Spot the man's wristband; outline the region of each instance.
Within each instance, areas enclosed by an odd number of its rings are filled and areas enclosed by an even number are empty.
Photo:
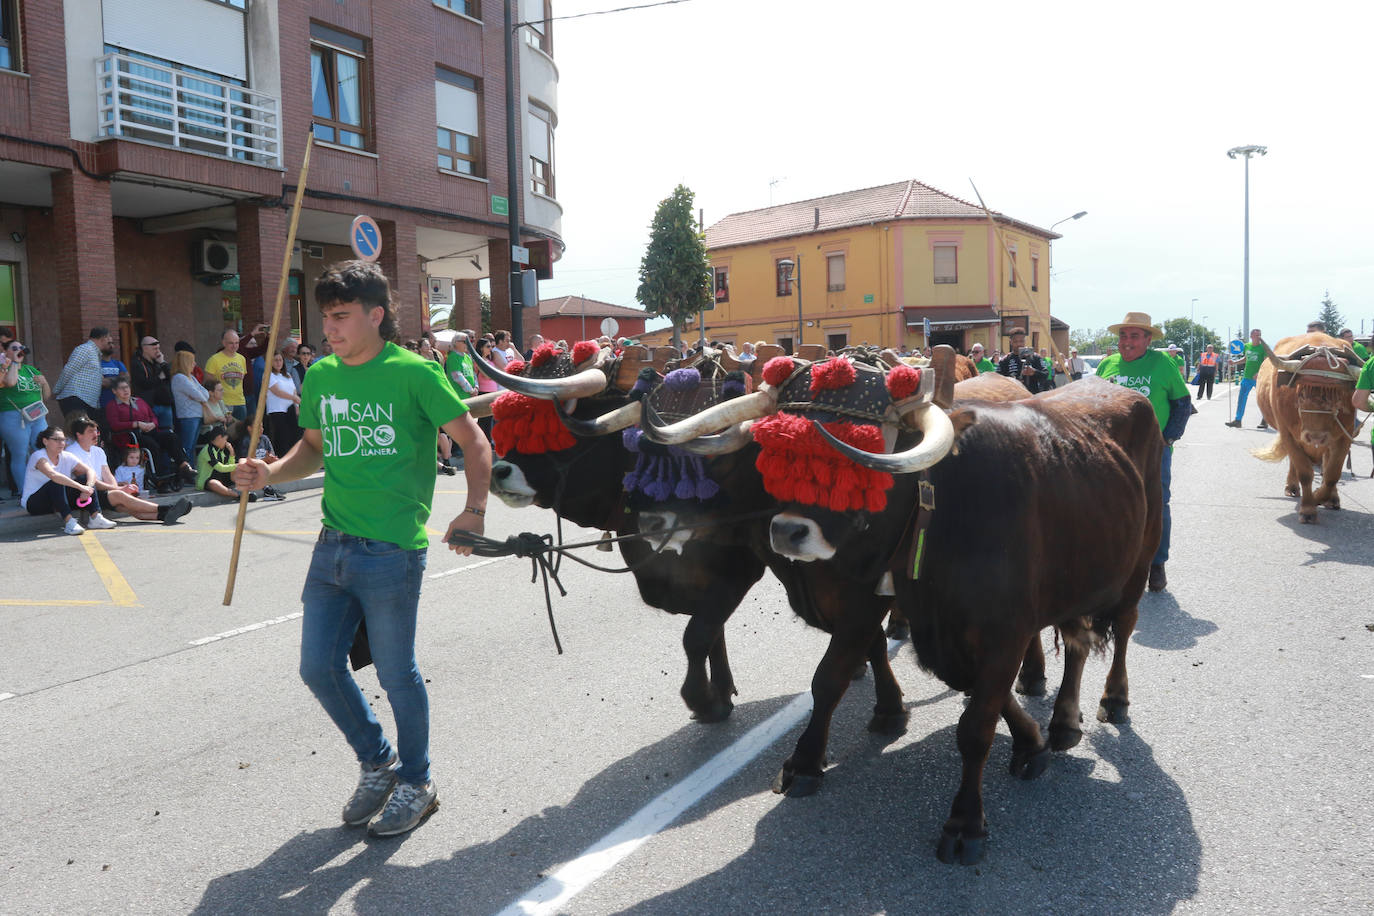
[[[485,517],[485,510],[470,506],[466,506],[464,511],[475,515],[479,517]]]

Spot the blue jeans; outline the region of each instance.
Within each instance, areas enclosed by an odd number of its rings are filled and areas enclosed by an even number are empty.
[[[45,427],[47,419],[26,423],[19,410],[2,410],[0,414],[0,436],[9,452],[10,460],[10,468],[16,491],[22,491],[27,460],[29,456],[36,447],[37,436]]]
[[[1238,398],[1238,403],[1235,421],[1240,422],[1243,418],[1248,396],[1250,392],[1256,385],[1256,380],[1247,378],[1241,380]]]
[[[1171,480],[1171,466],[1174,449],[1167,445],[1163,451],[1161,468],[1162,488],[1163,520],[1160,543],[1152,562],[1153,565],[1163,565],[1168,560],[1171,528],[1170,498]]]
[[[175,422],[175,428],[188,461],[194,465],[196,458],[196,442],[202,422],[202,417],[192,417],[188,418],[177,418]]]
[[[159,428],[173,431],[175,424],[174,408],[170,406],[166,406],[152,405],[152,409],[156,417]]]
[[[234,406],[229,406],[229,410],[232,416],[241,421],[246,421],[248,413],[248,409],[246,405],[236,405]]]
[[[302,597],[304,606],[300,675],[353,749],[360,763],[377,764],[388,760],[393,750],[348,668],[349,652],[360,623],[365,622],[376,673],[391,705],[396,725],[400,781],[421,784],[431,777],[428,751],[429,709],[426,689],[416,664],[414,649],[418,603],[426,560],[425,549],[410,550],[388,543],[323,529],[314,550]]]

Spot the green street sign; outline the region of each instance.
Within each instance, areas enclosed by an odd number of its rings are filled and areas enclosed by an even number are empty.
[[[491,195],[491,212],[495,215],[509,215],[509,201],[507,197],[496,195]]]
[[[874,294],[868,294],[864,296],[863,300],[865,304],[870,304],[874,302]]]

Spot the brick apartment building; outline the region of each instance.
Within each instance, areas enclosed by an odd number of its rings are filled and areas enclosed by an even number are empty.
[[[51,377],[92,325],[117,329],[125,361],[141,334],[192,341],[204,361],[226,325],[248,326],[272,313],[307,132],[316,136],[290,275],[289,327],[315,342],[321,335],[309,291],[323,265],[351,255],[347,237],[353,217],[364,212],[378,221],[383,237],[382,266],[393,283],[402,332],[414,336],[426,322],[428,290],[450,289],[457,314],[471,327],[479,322],[479,280],[489,278],[497,326],[508,327],[509,232],[505,206],[519,208],[522,245],[548,245],[551,259],[563,253],[553,157],[557,80],[548,0],[520,0],[516,92],[522,114],[516,131],[523,165],[520,200],[508,201],[502,0],[0,0],[0,326],[14,326]]]

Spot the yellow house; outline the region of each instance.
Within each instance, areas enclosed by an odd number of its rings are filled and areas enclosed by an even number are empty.
[[[706,230],[706,243],[715,278],[715,309],[705,312],[706,338],[737,345],[746,341],[778,343],[789,351],[798,344],[824,344],[831,349],[858,344],[912,348],[945,343],[965,353],[976,341],[991,349],[1007,349],[1007,331],[1018,324],[1027,327],[1030,346],[1066,349],[1067,325],[1050,318],[1050,245],[1059,235],[995,212],[996,232],[981,208],[911,179],[891,184],[726,216]],[[645,342],[660,344],[672,335],[670,330],[645,334]],[[700,335],[693,322],[683,339],[693,341]],[[930,338],[923,332],[928,318]]]

